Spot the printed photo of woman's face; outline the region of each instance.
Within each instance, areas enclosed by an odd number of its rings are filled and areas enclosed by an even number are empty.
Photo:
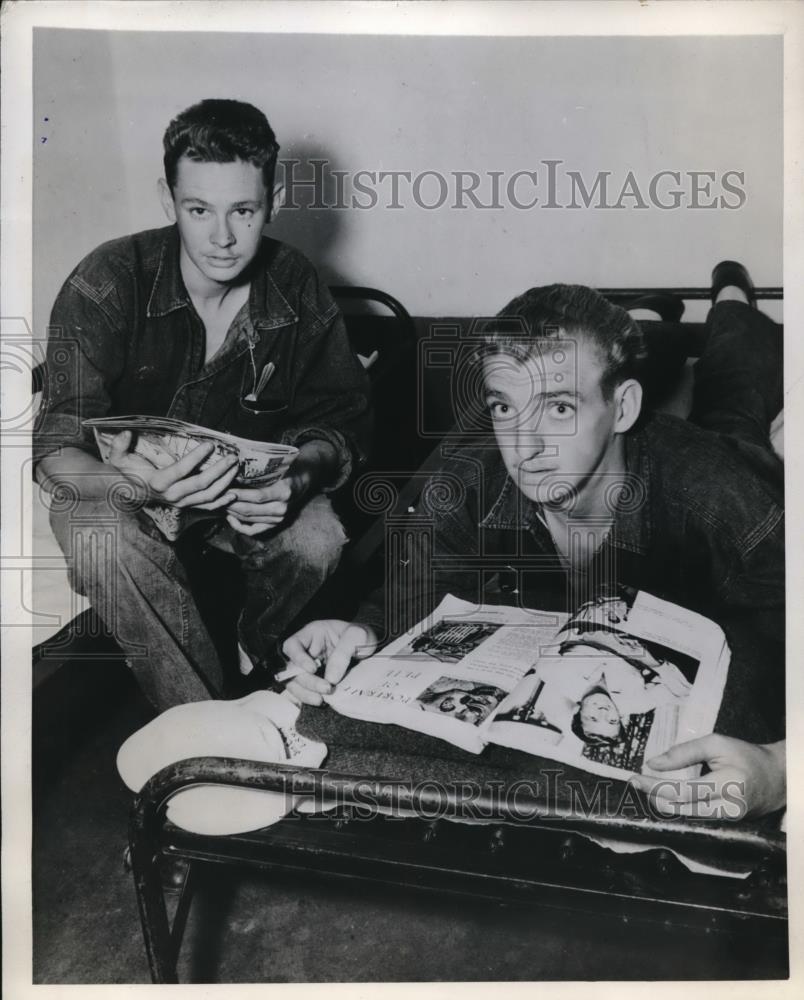
[[[580,722],[584,736],[614,741],[618,738],[622,723],[620,713],[609,695],[599,691],[588,695],[582,700],[580,708]]]

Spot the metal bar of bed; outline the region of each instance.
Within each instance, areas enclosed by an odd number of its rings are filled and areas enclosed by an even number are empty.
[[[519,799],[515,819],[492,789],[482,789],[472,805],[490,821],[473,827],[454,824],[449,818],[460,814],[460,798],[453,792],[427,785],[415,791],[416,808],[434,819],[393,820],[378,813],[369,821],[365,815],[367,786],[377,807],[400,810],[414,801],[392,780],[225,758],[194,758],[165,767],[148,782],[135,801],[130,820],[131,861],[151,976],[155,983],[178,983],[178,958],[192,891],[195,863],[234,864],[264,870],[280,869],[526,904],[545,910],[579,910],[621,920],[648,920],[662,925],[784,940],[787,930],[785,835],[709,825],[683,826],[669,822],[650,823],[619,817],[590,819],[564,812],[546,811],[543,801]],[[326,825],[317,817],[292,815],[269,829],[226,837],[188,833],[165,820],[167,801],[180,790],[197,784],[222,785],[335,799],[341,807]],[[754,861],[750,878],[735,880],[689,873],[669,849],[687,850],[697,840],[723,857]],[[190,865],[171,925],[158,866],[161,857],[184,858]],[[587,835],[630,837],[637,843],[662,838],[665,847],[619,861],[583,837]],[[352,823],[350,806],[362,810]]]

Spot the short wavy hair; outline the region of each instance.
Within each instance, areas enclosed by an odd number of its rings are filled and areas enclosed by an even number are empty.
[[[647,352],[641,327],[624,309],[610,302],[596,290],[582,285],[555,284],[532,288],[515,298],[492,320],[484,323],[484,342],[483,355],[505,353],[523,361],[538,351],[538,342],[585,337],[591,340],[599,350],[603,363],[601,389],[604,399],[610,399],[616,386],[630,377],[642,382]]]
[[[179,161],[183,155],[197,162],[229,163],[240,159],[260,168],[269,197],[272,190],[279,146],[275,134],[263,112],[252,105],[241,101],[225,99],[206,99],[181,112],[168,125],[163,138],[165,178],[172,192],[175,186]]]

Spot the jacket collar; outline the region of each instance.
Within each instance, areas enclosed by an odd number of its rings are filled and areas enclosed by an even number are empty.
[[[613,546],[639,554],[646,554],[650,549],[653,534],[652,505],[654,468],[644,430],[634,430],[626,437],[626,482],[617,500],[614,523],[609,539]]]
[[[177,226],[173,225],[167,231],[163,240],[156,273],[147,308],[148,318],[160,317],[191,304],[181,275],[179,261],[179,239]]]
[[[259,253],[252,263],[253,275],[249,298],[249,311],[254,328],[273,329],[293,323],[298,319],[297,314],[280,288],[274,275],[274,261],[279,245],[275,240],[263,239]],[[180,243],[177,225],[172,225],[167,231],[163,239],[156,272],[147,308],[148,318],[157,318],[191,305],[190,298],[183,281],[180,266]]]
[[[652,466],[644,435],[641,431],[633,431],[626,439],[626,482],[617,499],[614,521],[608,540],[615,547],[642,554],[648,552],[652,536],[651,509],[650,499]],[[489,495],[496,497],[480,522],[481,526],[492,529],[545,530],[538,515],[538,506],[522,494],[504,468],[502,460],[498,457],[490,478],[491,489]],[[497,490],[495,481],[500,479],[500,469],[503,480],[501,488]]]

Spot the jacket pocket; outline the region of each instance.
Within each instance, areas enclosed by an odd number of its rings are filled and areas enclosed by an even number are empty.
[[[240,404],[241,415],[246,421],[251,417],[283,417],[288,413],[289,409],[287,402],[281,399],[258,399],[254,401],[241,397]]]

